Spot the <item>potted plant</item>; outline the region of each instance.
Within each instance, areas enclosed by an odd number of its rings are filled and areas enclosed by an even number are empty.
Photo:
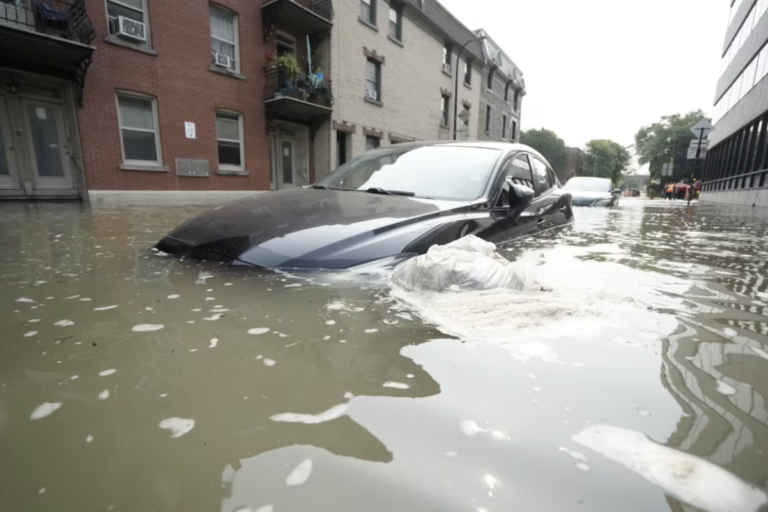
[[[300,69],[296,60],[294,56],[290,54],[286,54],[278,57],[277,62],[278,67],[281,71],[286,80],[295,81],[300,75]]]

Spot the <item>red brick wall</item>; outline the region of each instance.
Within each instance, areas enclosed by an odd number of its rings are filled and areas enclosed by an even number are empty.
[[[239,14],[240,72],[247,80],[241,80],[210,71],[210,36],[208,2],[204,0],[148,0],[152,48],[159,53],[154,56],[105,42],[104,37],[108,35],[105,0],[87,0],[88,12],[97,32],[93,45],[97,48],[86,78],[83,107],[77,112],[87,185],[92,190],[267,190],[270,186],[268,141],[266,133],[263,100],[263,67],[265,63],[260,2],[252,0],[220,0],[216,2]],[[156,96],[157,102],[163,164],[169,168],[169,172],[126,171],[118,169],[122,159],[115,93],[115,89],[124,89]],[[251,176],[220,176],[215,174],[218,167],[215,122],[215,108],[225,108],[242,113],[245,148],[245,167]],[[208,159],[211,170],[210,178],[176,176],[175,162],[176,157]],[[197,139],[186,139],[184,121],[196,123]]]

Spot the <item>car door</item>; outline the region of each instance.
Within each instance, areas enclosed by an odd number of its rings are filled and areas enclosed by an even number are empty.
[[[492,197],[493,201],[493,207],[490,215],[489,224],[480,229],[477,235],[481,238],[497,244],[512,240],[536,231],[538,218],[535,205],[533,203],[520,212],[513,211],[515,206],[510,204],[509,188],[511,183],[528,187],[535,190],[533,171],[528,156],[522,152],[509,157],[502,165],[495,189],[495,193]]]
[[[560,203],[561,194],[557,193],[557,182],[554,174],[543,161],[534,155],[530,155],[530,159],[533,169],[536,188],[536,196],[532,204],[535,209],[537,217],[537,225],[539,230],[549,229],[563,223],[563,212],[561,212],[562,205]]]

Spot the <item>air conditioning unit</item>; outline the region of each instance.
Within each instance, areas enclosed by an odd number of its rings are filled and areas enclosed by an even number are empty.
[[[366,99],[377,101],[377,91],[368,89],[366,91]]]
[[[137,41],[146,42],[147,40],[145,27],[144,23],[122,16],[117,16],[118,26],[117,34],[121,37]]]
[[[443,63],[443,67],[442,68],[443,72],[450,74],[451,72],[451,67],[450,63]]]
[[[231,65],[231,60],[229,56],[219,53],[214,53],[214,61],[215,65],[222,67],[227,67],[228,69]]]

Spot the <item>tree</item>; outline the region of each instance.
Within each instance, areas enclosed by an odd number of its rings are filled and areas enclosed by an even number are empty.
[[[617,185],[621,182],[623,173],[630,163],[631,156],[628,150],[614,141],[602,139],[596,139],[588,142],[585,147],[583,165],[579,175],[601,177],[611,179],[613,184]]]
[[[564,172],[567,166],[567,156],[566,147],[564,141],[558,137],[555,132],[543,128],[541,129],[533,129],[521,132],[520,142],[529,146],[535,149],[544,156],[553,168],[553,169],[559,176]]]
[[[696,169],[694,161],[687,161],[687,150],[691,140],[695,138],[689,129],[706,115],[700,110],[685,114],[676,114],[662,117],[658,122],[640,129],[635,136],[635,146],[640,164],[650,163],[651,179],[661,177],[661,170],[662,164],[674,162],[673,173],[671,177],[664,177],[661,181],[679,181],[684,178],[689,178]]]

